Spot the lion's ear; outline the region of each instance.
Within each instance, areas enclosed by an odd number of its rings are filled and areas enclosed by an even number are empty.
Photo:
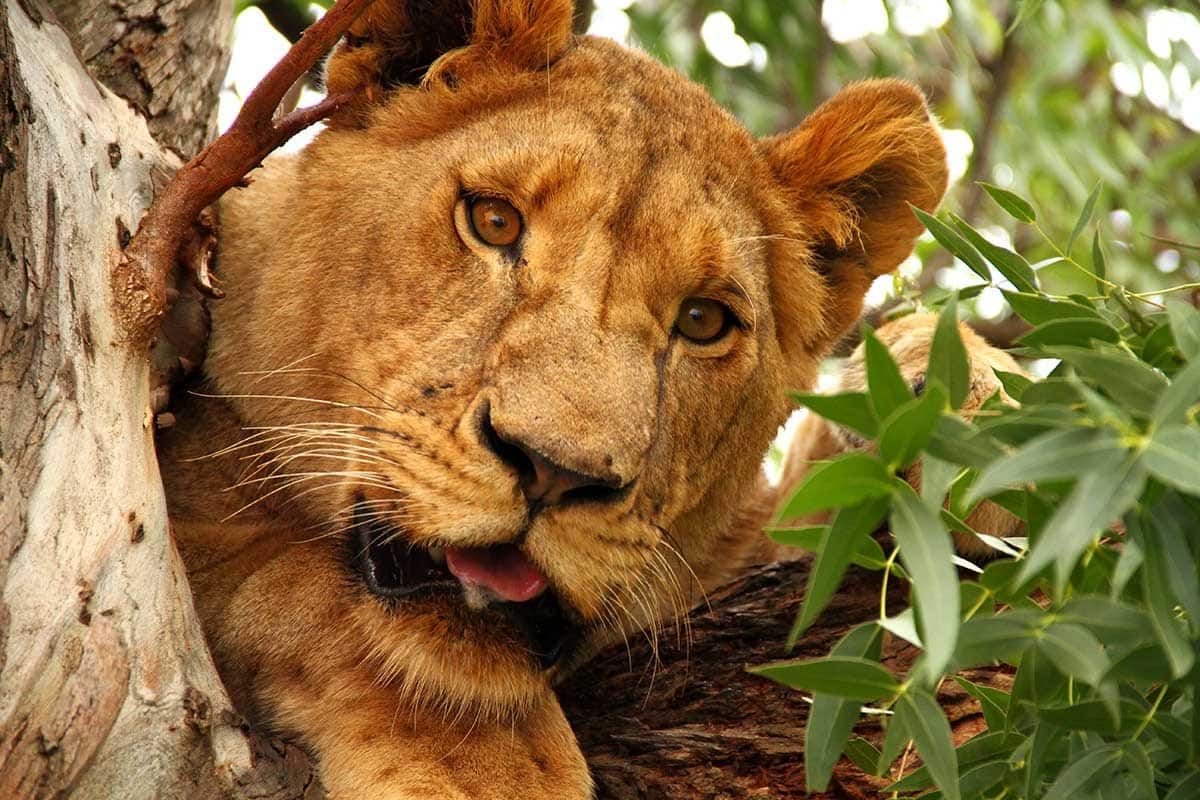
[[[572,37],[572,0],[376,0],[354,23],[330,57],[326,71],[326,87],[331,95],[359,90],[356,98],[330,121],[333,126],[359,125],[370,106],[380,102],[389,88],[423,83],[433,65],[449,54],[469,54],[483,60],[521,70],[545,68],[563,52]]]
[[[813,243],[814,266],[827,278],[836,308],[830,309],[832,326],[844,331],[860,314],[862,297],[873,279],[894,269],[910,252],[923,227],[908,205],[932,212],[946,191],[948,173],[945,148],[919,89],[900,80],[876,80],[851,85],[823,104],[793,131],[763,141],[764,152],[783,191],[797,233]]]

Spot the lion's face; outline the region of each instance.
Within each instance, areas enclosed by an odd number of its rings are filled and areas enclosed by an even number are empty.
[[[383,675],[451,700],[517,705],[588,640],[626,636],[689,608],[702,592],[741,566],[725,536],[732,516],[788,406],[785,388],[809,385],[823,349],[857,314],[865,286],[906,254],[917,229],[902,202],[933,206],[945,185],[941,151],[918,94],[899,83],[858,89],[888,121],[905,114],[906,136],[918,131],[935,175],[915,175],[893,163],[906,147],[856,140],[878,154],[842,153],[834,126],[862,125],[840,108],[821,126],[768,142],[756,140],[694,85],[641,55],[595,40],[569,41],[566,31],[541,69],[508,66],[477,41],[435,65],[423,88],[401,88],[322,134],[296,161],[276,165],[222,207],[221,270],[230,298],[216,307],[208,373],[252,429],[249,452],[261,452],[247,485],[295,504],[339,541],[339,579],[312,589],[353,597],[355,638]],[[799,167],[810,156],[827,163]]]

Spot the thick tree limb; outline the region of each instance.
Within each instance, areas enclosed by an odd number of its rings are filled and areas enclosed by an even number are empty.
[[[167,277],[199,213],[231,188],[238,185],[265,157],[301,129],[330,114],[351,98],[348,94],[331,97],[309,109],[303,109],[279,118],[274,117],[280,102],[296,80],[324,55],[373,0],[341,0],[318,22],[311,26],[249,95],[231,128],[180,169],[155,199],[113,273],[113,285],[124,331],[131,342],[144,345],[151,340],[166,308]],[[207,279],[197,275],[202,288],[219,297]]]
[[[782,647],[800,603],[809,570],[806,561],[764,568],[723,588],[710,598],[711,610],[702,609],[693,615],[691,648],[671,636],[660,637],[658,669],[651,669],[653,650],[648,640],[610,649],[569,680],[560,693],[598,785],[598,800],[666,800],[670,798],[753,798],[779,800],[808,797],[859,800],[876,797],[889,780],[868,776],[843,759],[828,793],[805,795],[803,742],[809,707],[802,694],[745,671],[745,667],[786,657],[807,658],[827,655],[833,644],[853,626],[878,616],[879,586],[876,574],[853,571],[831,604],[790,655]],[[984,728],[979,707],[955,683],[946,682],[938,695],[960,743]],[[899,675],[907,670],[918,651],[902,641],[892,639],[885,647],[883,663]],[[1012,678],[1001,670],[971,670],[969,679],[1008,689]],[[878,725],[866,721],[858,732],[878,744],[881,737]],[[893,591],[891,601],[900,606],[904,589]]]

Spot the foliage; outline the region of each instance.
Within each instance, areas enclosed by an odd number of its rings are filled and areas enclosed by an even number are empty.
[[[785,3],[775,0],[691,1],[640,0],[629,8],[633,41],[707,86],[716,98],[762,135],[797,124],[809,110],[847,83],[869,77],[896,76],[915,81],[929,94],[932,107],[947,128],[966,132],[974,146],[965,180],[954,187],[946,205],[992,236],[1008,236],[1035,263],[1055,254],[1040,240],[985,203],[977,181],[990,181],[1033,197],[1044,208],[1079,208],[1101,180],[1108,187],[1098,202],[1098,213],[1120,209],[1110,271],[1124,284],[1143,290],[1200,278],[1200,258],[1184,249],[1175,274],[1167,278],[1151,266],[1155,255],[1173,246],[1149,237],[1173,238],[1171,231],[1190,230],[1200,213],[1200,137],[1179,122],[1179,101],[1174,94],[1164,109],[1146,99],[1152,88],[1132,98],[1116,90],[1109,76],[1114,64],[1156,83],[1161,76],[1180,75],[1200,80],[1200,55],[1178,40],[1167,57],[1148,44],[1148,14],[1169,4],[1144,1],[1116,3],[1103,0],[950,0],[945,24],[914,36],[900,33],[902,6],[935,5],[895,0],[886,3],[891,21],[887,31],[844,42],[834,41],[821,17],[837,1]],[[701,31],[709,14],[726,13],[743,40],[763,46],[766,63],[724,66],[704,44]],[[1044,269],[1043,283],[1062,294],[1085,290],[1079,275],[1059,264]],[[928,270],[947,266],[929,251],[921,252]],[[926,274],[922,286],[932,285],[934,275]],[[1069,230],[1053,230],[1063,240]]]
[[[966,356],[958,335],[956,297],[944,300],[921,395],[913,397],[886,349],[866,331],[867,392],[809,399],[810,410],[873,439],[875,451],[848,454],[817,469],[796,490],[787,513],[837,507],[832,525],[796,537],[818,554],[793,639],[813,621],[853,561],[881,573],[909,579],[911,608],[852,630],[824,659],[766,665],[756,671],[814,695],[806,745],[809,790],[823,789],[840,752],[881,775],[911,740],[925,765],[888,788],[892,793],[947,798],[1187,798],[1200,796],[1200,715],[1196,711],[1200,639],[1200,312],[1168,289],[1165,303],[1132,292],[1106,277],[1099,255],[1093,271],[1046,237],[1045,243],[1094,287],[1087,294],[1051,295],[1041,288],[1041,274],[1010,249],[978,247],[977,232],[961,220],[924,217],[934,235],[968,264],[987,263],[1026,289],[1005,294],[1032,330],[1020,340],[1019,356],[1059,360],[1047,379],[1038,383],[1008,372],[999,375],[1015,405],[993,396],[969,423],[953,413],[965,394]],[[934,692],[946,680],[957,680],[982,705],[988,731],[955,748]],[[995,539],[962,522],[987,498],[1024,520],[1028,539]],[[979,536],[997,555],[976,572],[955,570],[950,529]],[[881,638],[900,635],[923,650],[909,673],[899,679],[879,664]],[[851,735],[863,701],[892,711],[882,751]],[[962,669],[996,662],[1016,667],[1012,693],[970,684],[955,674]],[[1043,236],[1034,206],[1016,195],[989,189],[997,206]],[[865,545],[886,514],[896,549],[883,563]],[[920,453],[924,479],[918,494],[901,477]],[[1087,228],[1090,206],[1073,228]]]

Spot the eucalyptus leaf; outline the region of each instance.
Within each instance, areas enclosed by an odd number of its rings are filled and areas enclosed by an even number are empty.
[[[945,798],[955,800],[960,798],[957,755],[953,746],[950,726],[942,709],[935,698],[930,692],[914,687],[901,694],[897,701],[898,708],[906,710],[905,725],[916,746],[926,768]]]
[[[1076,241],[1083,230],[1091,220],[1094,209],[1102,188],[1102,183],[1098,182],[1090,194],[1081,211],[1074,227],[1068,239],[1065,249],[1066,254],[1069,256]]]
[[[910,465],[927,445],[947,400],[945,390],[937,383],[927,385],[921,397],[914,399],[898,409],[883,422],[879,437],[879,450],[881,456],[893,471],[900,470]]]
[[[927,386],[938,383],[947,391],[951,408],[956,409],[961,407],[970,389],[970,365],[959,329],[956,297],[952,296],[941,311],[931,344],[926,379]]]
[[[1188,304],[1173,299],[1166,302],[1166,308],[1175,342],[1181,354],[1189,361],[1200,360],[1200,310]]]
[[[1031,223],[1036,221],[1036,213],[1031,204],[1027,201],[1014,193],[989,183],[980,180],[979,184],[992,199],[1011,216],[1021,222]]]
[[[1092,471],[1117,468],[1127,456],[1127,451],[1116,434],[1104,429],[1078,428],[1052,431],[1035,438],[1007,458],[998,460],[982,471],[964,498],[970,504],[1007,487],[1050,480],[1073,479]]]
[[[872,440],[877,435],[879,422],[868,397],[863,393],[848,393],[829,395],[806,393],[792,393],[791,398],[818,415],[832,422],[855,431]]]
[[[950,537],[936,511],[922,501],[907,484],[900,483],[893,501],[891,516],[891,530],[900,548],[900,555],[919,601],[917,607],[925,649],[927,677],[940,675],[949,662],[954,650],[959,628],[960,604],[957,576],[952,562],[953,554]]]
[[[1038,540],[1033,545],[1018,576],[1020,583],[1034,576],[1050,563],[1055,563],[1058,584],[1060,588],[1080,555],[1097,533],[1118,519],[1139,497],[1145,482],[1145,468],[1140,460],[1131,456],[1115,468],[1107,466],[1087,472],[1079,479],[1065,501],[1056,509]]]
[[[841,509],[832,524],[826,528],[822,537],[816,561],[810,574],[803,604],[787,640],[789,650],[826,606],[838,587],[854,555],[860,548],[860,542],[867,540],[885,516],[888,504],[885,498],[871,498],[857,505]]]
[[[818,659],[775,663],[748,668],[749,672],[764,676],[789,687],[864,702],[873,702],[896,694],[901,686],[892,675],[876,661],[863,658],[837,656]]]
[[[961,261],[977,275],[987,282],[991,283],[991,273],[985,261],[976,249],[951,227],[936,217],[914,206],[909,205],[913,212],[921,221],[937,241],[948,251]]]
[[[806,785],[809,792],[823,792],[828,785],[835,765],[860,715],[860,702],[818,692],[814,697],[805,732],[805,765]],[[864,658],[875,660],[879,658],[882,641],[882,631],[875,623],[866,623],[852,629],[832,648],[831,655]]]
[[[879,459],[866,453],[854,452],[831,461],[822,463],[813,468],[802,483],[794,492],[778,516],[783,521],[836,507],[857,504],[869,499],[885,496],[893,489],[889,471]]]
[[[869,393],[869,397],[877,418],[885,419],[914,398],[913,392],[887,348],[870,329],[864,327],[863,335],[864,339],[863,343]]]

